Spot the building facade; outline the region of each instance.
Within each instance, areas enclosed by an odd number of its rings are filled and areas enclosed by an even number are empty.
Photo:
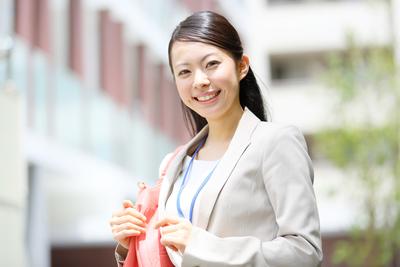
[[[0,44],[8,43],[7,35],[12,37],[12,54],[0,57],[0,88],[10,87],[10,80],[18,97],[0,96],[0,100],[10,104],[0,106],[1,123],[10,121],[3,113],[10,112],[19,123],[0,132],[1,141],[9,140],[20,153],[8,158],[14,167],[0,168],[1,183],[9,185],[16,199],[10,198],[1,186],[1,212],[8,216],[14,214],[14,227],[17,233],[15,245],[9,254],[10,259],[21,259],[15,263],[4,266],[109,266],[114,263],[113,254],[114,246],[108,224],[112,211],[119,207],[124,198],[135,199],[136,183],[141,180],[152,182],[157,178],[159,163],[164,155],[189,139],[181,113],[181,105],[173,83],[168,64],[167,47],[170,35],[177,23],[193,11],[206,9],[218,11],[227,16],[238,29],[255,73],[264,84],[263,93],[269,105],[273,120],[298,125],[304,132],[312,153],[312,138],[315,133],[335,123],[329,119],[328,107],[331,103],[328,92],[319,78],[325,67],[324,57],[329,53],[344,50],[346,46],[346,33],[351,30],[365,46],[384,46],[390,43],[392,34],[386,7],[381,2],[349,0],[338,1],[222,0],[122,0],[118,1],[102,0],[0,0]],[[352,221],[354,207],[349,207],[346,195],[339,195],[333,200],[328,197],[330,188],[340,182],[343,175],[320,158],[314,157],[315,173],[315,188],[319,204],[326,259],[323,266],[331,266],[330,259],[332,244],[344,236]],[[8,146],[8,150],[0,149],[0,159],[14,150]],[[9,246],[3,242],[2,249]]]

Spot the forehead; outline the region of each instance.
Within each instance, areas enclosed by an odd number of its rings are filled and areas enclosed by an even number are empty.
[[[173,44],[171,51],[171,60],[175,66],[177,64],[187,63],[191,61],[200,60],[204,58],[205,56],[213,54],[218,56],[229,57],[229,54],[224,50],[216,46],[199,42],[182,42],[178,41]]]

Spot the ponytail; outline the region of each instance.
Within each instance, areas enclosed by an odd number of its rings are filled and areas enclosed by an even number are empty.
[[[240,90],[239,95],[242,108],[247,107],[251,111],[262,121],[267,121],[264,108],[264,104],[262,98],[259,86],[256,79],[251,67],[249,67],[248,73],[240,82]]]

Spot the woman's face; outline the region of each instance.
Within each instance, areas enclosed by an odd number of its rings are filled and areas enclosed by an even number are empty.
[[[171,51],[171,60],[176,86],[180,97],[186,106],[193,110],[208,121],[222,119],[230,114],[236,109],[241,108],[239,98],[239,81],[247,74],[248,64],[247,56],[244,62],[237,63],[226,51],[215,46],[197,42],[178,42],[173,43]]]

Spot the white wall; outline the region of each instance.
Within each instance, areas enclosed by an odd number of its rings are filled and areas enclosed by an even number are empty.
[[[316,51],[328,51],[342,49],[346,47],[346,36],[348,32],[353,32],[357,40],[366,45],[383,45],[387,43],[390,37],[389,24],[388,16],[386,7],[379,1],[349,1],[327,2],[322,1],[311,3],[274,5],[264,8],[264,12],[260,13],[259,22],[260,20],[259,35],[256,37],[261,46],[267,42],[270,53],[280,54],[284,53]]]
[[[22,117],[21,106],[22,108],[21,97],[14,91],[9,91],[0,86],[0,219],[0,235],[1,239],[0,246],[1,255],[0,260],[0,266],[11,266],[16,267],[25,266],[25,259],[26,251],[24,239],[25,237],[25,208],[27,188],[26,170],[25,161],[23,156],[22,131]]]

